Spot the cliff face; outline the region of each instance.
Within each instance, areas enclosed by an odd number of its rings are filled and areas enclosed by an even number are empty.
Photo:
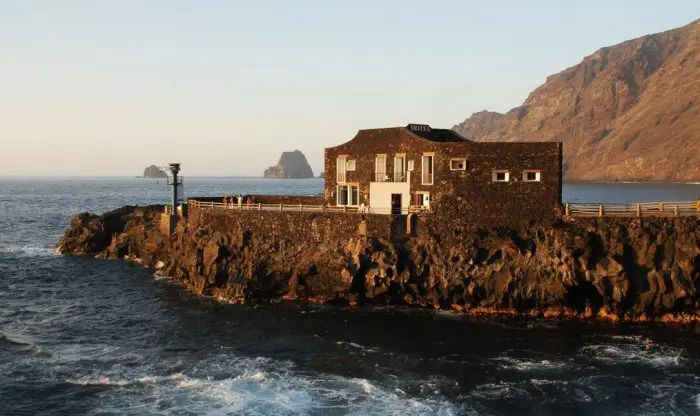
[[[562,141],[564,145],[565,178],[592,180],[662,180],[693,181],[700,180],[700,62],[699,54],[700,19],[684,27],[624,42],[614,46],[600,49],[577,65],[547,78],[546,83],[534,90],[522,105],[504,114],[485,111],[477,113],[454,127],[455,131],[469,138],[482,141]]]
[[[192,209],[188,221],[180,224],[172,237],[159,232],[153,208],[130,208],[119,211],[121,219],[108,228],[104,225],[114,213],[101,217],[77,217],[57,247],[62,254],[96,253],[105,258],[128,258],[149,267],[154,267],[196,293],[217,296],[236,302],[262,302],[290,299],[344,304],[409,305],[482,313],[518,314],[535,317],[600,317],[613,320],[682,320],[700,322],[700,224],[698,218],[612,219],[601,223],[593,219],[577,223],[492,230],[475,228],[444,230],[437,234],[406,237],[391,216],[366,216],[320,213],[245,212]],[[116,233],[112,239],[105,239],[106,228]],[[426,231],[440,224],[417,225]]]
[[[156,165],[151,165],[146,168],[145,169],[143,175],[144,178],[167,178],[167,174],[159,169]]]
[[[265,170],[264,175],[265,178],[313,178],[314,176],[306,158],[303,153],[297,150],[290,152],[283,152],[283,153],[277,165],[272,166]]]

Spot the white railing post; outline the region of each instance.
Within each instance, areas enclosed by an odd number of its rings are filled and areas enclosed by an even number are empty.
[[[279,207],[280,212],[284,211],[283,210],[283,204],[281,203],[280,202]]]
[[[566,203],[565,206],[565,216],[568,217],[570,216],[570,207],[569,203]]]
[[[258,203],[258,210],[261,211],[262,211],[262,203]]]
[[[299,207],[299,212],[303,212],[303,204],[300,204]]]
[[[604,213],[604,209],[603,204],[599,204],[599,211],[598,215],[601,219],[603,217]]]
[[[639,218],[641,218],[642,214],[641,204],[637,204],[636,207],[636,216]]]
[[[677,217],[679,216],[679,211],[677,203],[674,207],[674,216]]]

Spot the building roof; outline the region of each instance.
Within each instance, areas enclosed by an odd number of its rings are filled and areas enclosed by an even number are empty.
[[[438,129],[432,128],[428,125],[416,124],[408,124],[405,128],[411,133],[428,140],[435,142],[464,142],[469,140],[461,136],[452,130],[450,129]]]

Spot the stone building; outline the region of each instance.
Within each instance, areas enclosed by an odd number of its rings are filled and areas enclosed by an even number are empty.
[[[545,219],[553,218],[561,203],[562,167],[562,147],[560,142],[527,143],[523,142],[473,142],[448,129],[434,129],[427,125],[411,124],[405,127],[360,130],[352,140],[338,146],[325,149],[325,181],[324,198],[327,205],[358,207],[366,208],[370,213],[404,213],[416,211],[451,211],[450,217],[456,216],[485,220],[490,218]]]

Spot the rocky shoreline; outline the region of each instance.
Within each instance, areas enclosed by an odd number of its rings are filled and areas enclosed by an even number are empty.
[[[344,305],[411,306],[457,311],[480,317],[514,317],[598,320],[617,322],[652,322],[700,325],[700,222],[697,217],[628,219],[577,219],[575,224],[558,221],[551,224],[499,228],[459,227],[440,233],[426,216],[423,232],[411,237],[396,231],[399,219],[388,216],[320,213],[245,212],[230,210],[193,209],[169,236],[158,229],[162,206],[136,207],[127,206],[100,216],[86,213],[76,215],[56,249],[63,255],[93,254],[101,258],[130,260],[169,276],[195,294],[213,296],[235,303],[294,301]]]

